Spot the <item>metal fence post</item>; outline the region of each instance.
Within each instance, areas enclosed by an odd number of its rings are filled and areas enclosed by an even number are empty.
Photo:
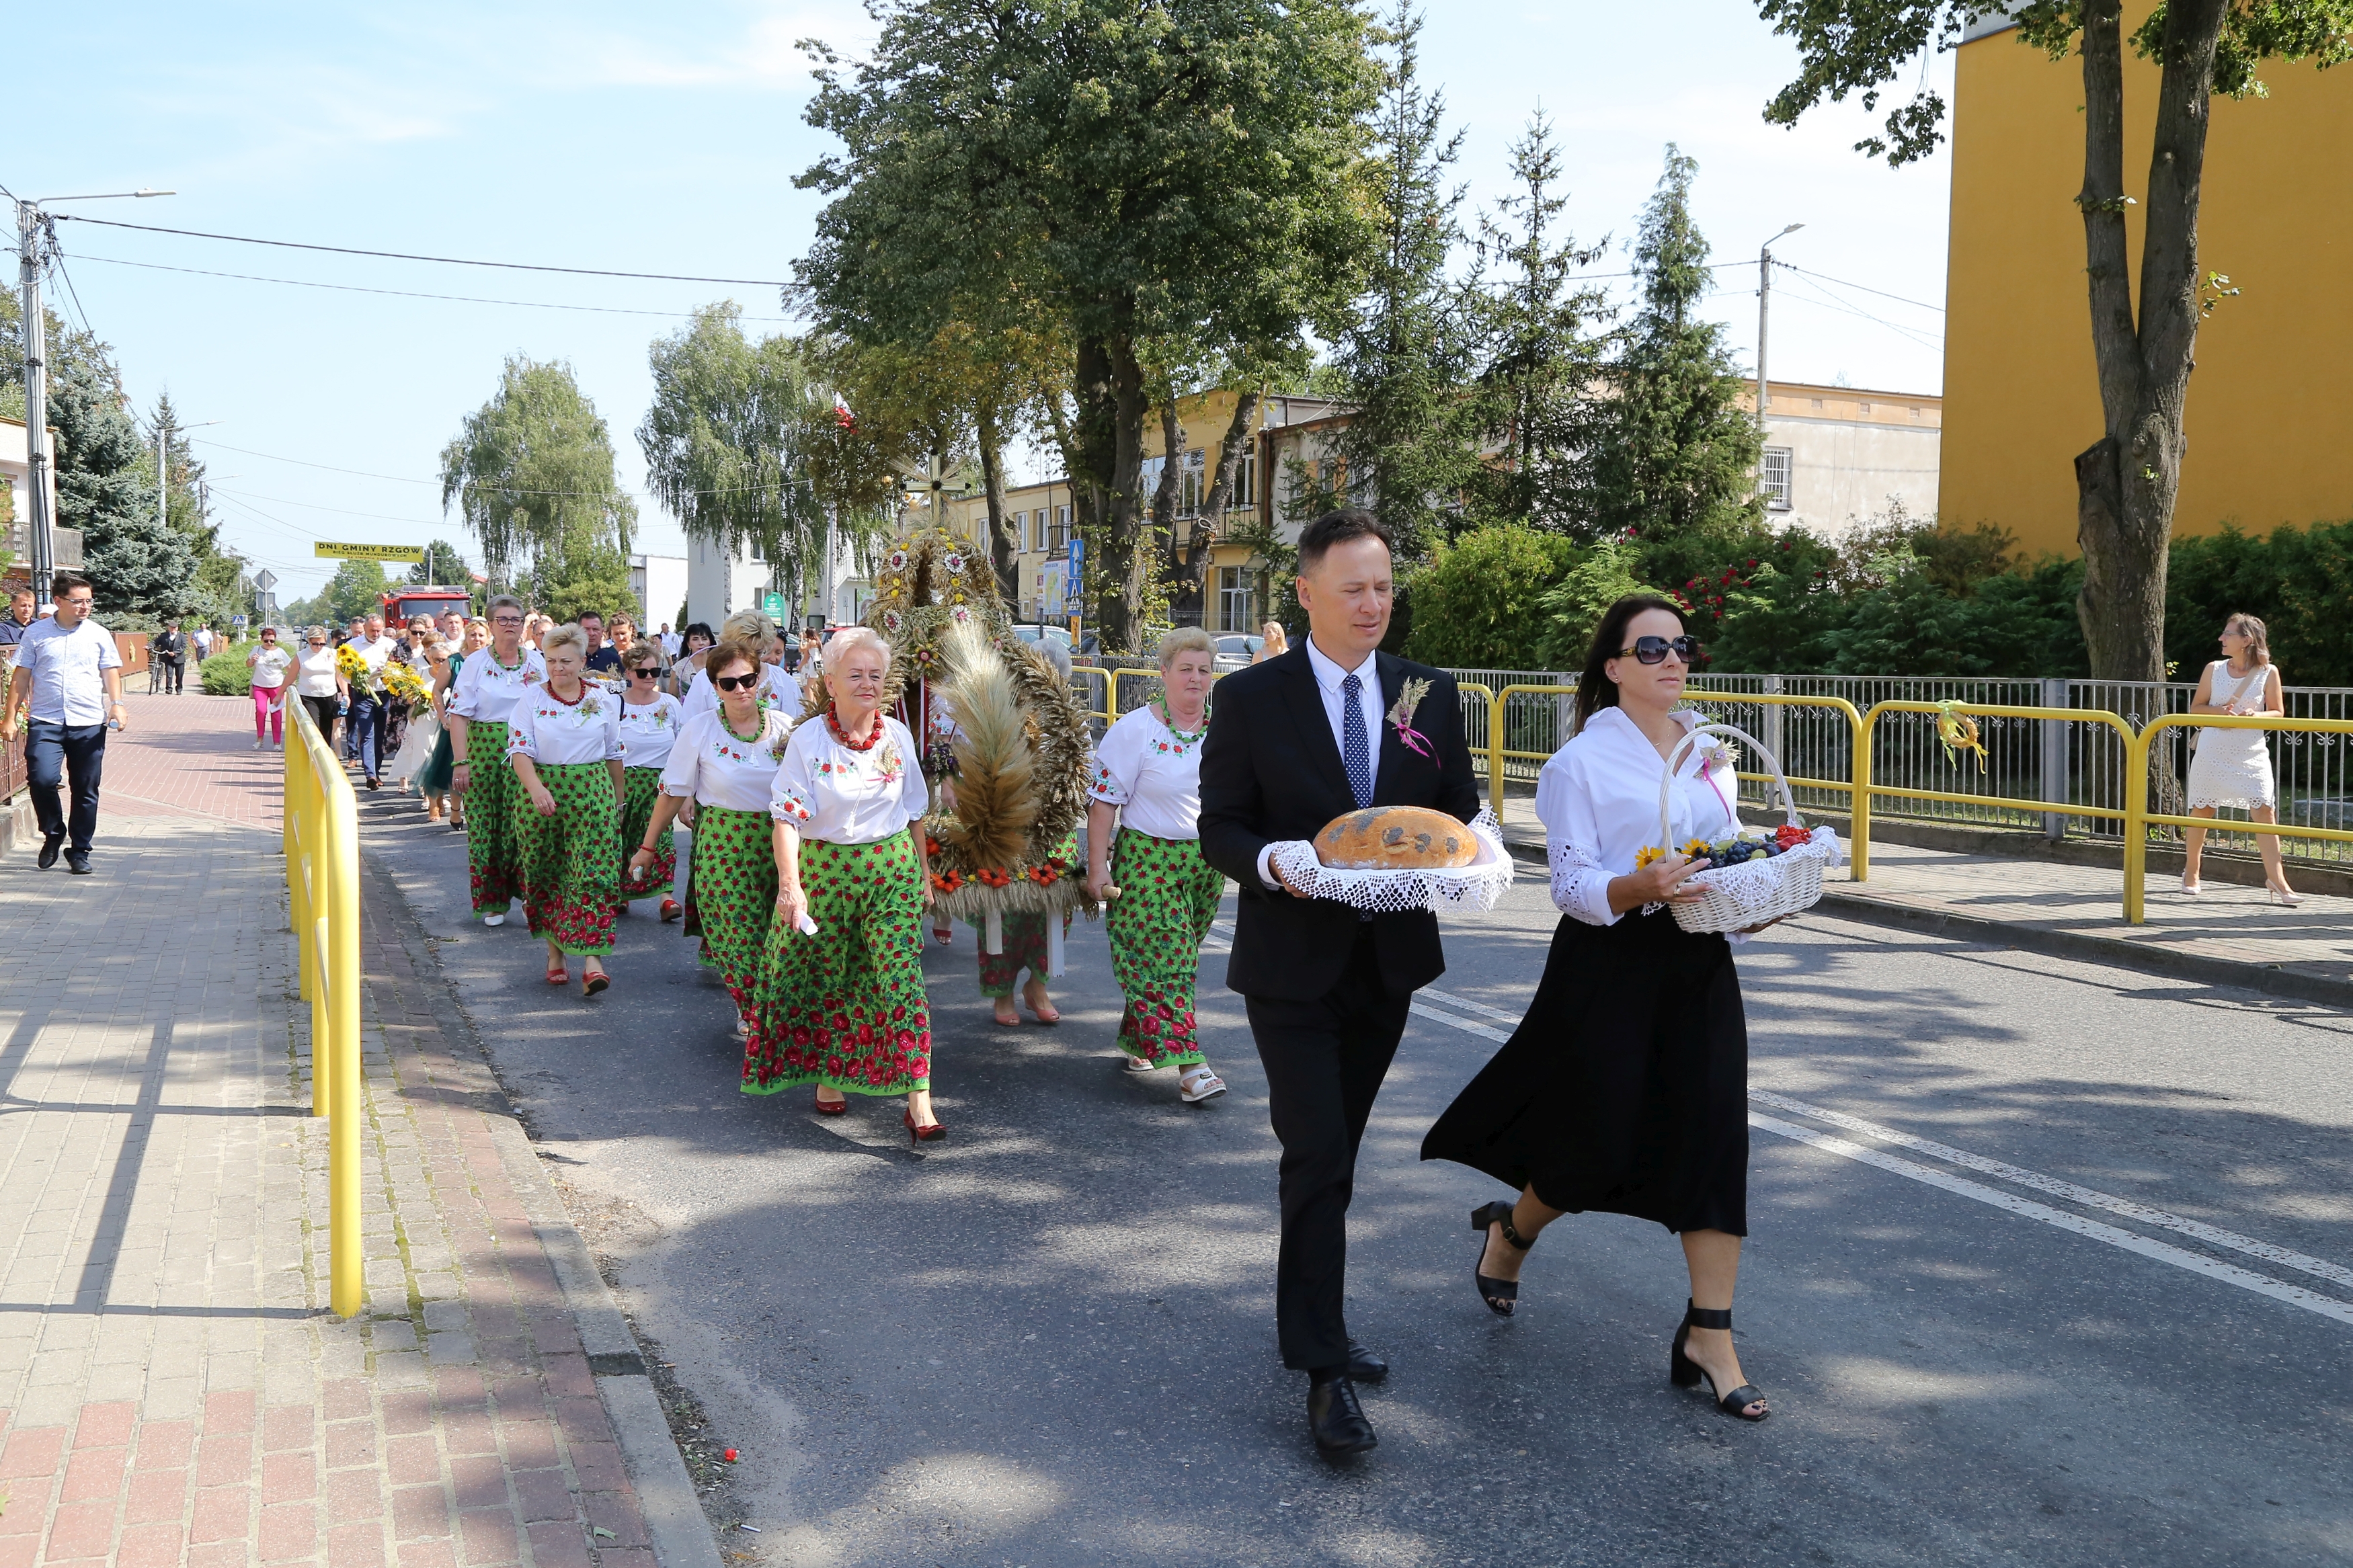
[[[2040,764],[2041,799],[2062,804],[2072,804],[2070,727],[2064,721],[2040,720],[2041,761]],[[2071,682],[2063,678],[2048,678],[2042,680],[2042,707],[2065,708],[2071,706]],[[2064,837],[2069,821],[2065,814],[2052,812],[2042,814],[2042,830],[2047,839],[2056,842]]]
[[[1783,732],[1783,707],[1778,704],[1766,704],[1763,715],[1763,739],[1767,748],[1777,760],[1782,760],[1786,771],[1788,765]],[[1763,677],[1762,690],[1768,695],[1779,694],[1783,691],[1782,678],[1775,673]]]

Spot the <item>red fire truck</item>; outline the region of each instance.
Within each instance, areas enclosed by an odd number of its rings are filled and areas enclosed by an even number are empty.
[[[446,612],[453,610],[461,616],[470,614],[471,591],[462,586],[405,584],[383,595],[383,613],[388,628],[403,627],[410,618],[422,615],[437,619]]]

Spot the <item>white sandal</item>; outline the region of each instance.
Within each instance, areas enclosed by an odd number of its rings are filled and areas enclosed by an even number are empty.
[[[1147,1074],[1156,1071],[1160,1064],[1141,1057],[1126,1056],[1124,1062],[1124,1070],[1130,1073],[1140,1074]]]
[[[1181,1097],[1186,1103],[1196,1104],[1227,1092],[1228,1085],[1205,1065],[1198,1065],[1187,1071],[1180,1079]]]

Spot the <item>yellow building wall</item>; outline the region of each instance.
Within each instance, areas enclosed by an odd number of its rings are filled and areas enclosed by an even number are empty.
[[[2174,528],[2181,535],[2210,533],[2231,522],[2253,531],[2353,519],[2353,400],[2346,372],[2353,340],[2353,71],[2274,63],[2263,68],[2268,99],[2214,100],[2200,223],[2200,269],[2226,273],[2243,294],[2222,301],[2200,331],[2186,415],[2188,446]],[[2083,222],[2073,200],[2083,185],[2084,147],[2081,59],[2050,60],[2008,30],[1961,46],[1955,98],[1940,519],[1947,524],[1997,523],[2014,531],[2026,552],[2077,553],[2073,458],[2103,432],[2089,329]],[[2145,204],[2158,70],[2131,58],[2126,74],[2126,192]],[[2128,208],[2137,302],[2144,206]],[[2150,7],[2128,7],[2127,31]]]

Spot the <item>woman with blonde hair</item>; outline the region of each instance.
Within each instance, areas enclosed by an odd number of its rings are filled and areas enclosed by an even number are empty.
[[[2255,824],[2276,823],[2276,789],[2265,732],[2257,729],[2195,729],[2187,790],[2190,816],[2211,818],[2221,807],[2244,808]],[[2189,711],[2194,714],[2281,717],[2284,712],[2282,677],[2269,657],[2265,623],[2253,616],[2239,612],[2229,616],[2218,638],[2224,657],[2206,666]],[[2277,836],[2257,836],[2271,902],[2294,907],[2301,899],[2287,885]],[[2182,891],[2194,897],[2200,892],[2200,864],[2206,829],[2186,828]]]
[[[530,931],[548,944],[547,983],[567,984],[566,955],[584,959],[584,995],[597,995],[610,984],[601,960],[612,951],[620,873],[616,860],[624,787],[624,751],[615,699],[598,684],[585,679],[588,639],[580,626],[568,624],[543,633],[542,649],[547,675],[515,705],[510,717],[508,754],[521,795],[512,826]]]
[[[729,616],[721,628],[723,643],[740,643],[758,649],[760,677],[759,700],[763,707],[773,707],[790,715],[798,713],[802,706],[801,695],[780,667],[782,642],[772,624],[757,611],[745,610]],[[683,709],[688,719],[710,711],[718,705],[707,668],[698,668],[683,697]]]
[[[1216,915],[1224,887],[1224,875],[1201,858],[1198,839],[1200,747],[1207,735],[1216,652],[1214,640],[1199,628],[1180,628],[1163,637],[1158,651],[1164,695],[1158,701],[1124,713],[1099,742],[1089,791],[1087,889],[1091,897],[1108,903],[1106,925],[1115,974],[1124,1003],[1117,1041],[1131,1071],[1148,1072],[1171,1063],[1179,1068],[1179,1089],[1186,1103],[1198,1103],[1225,1092],[1227,1086],[1207,1065],[1198,1040],[1195,1007],[1198,952]]]
[[[762,957],[777,897],[776,871],[770,850],[771,787],[794,725],[786,713],[760,705],[761,648],[757,643],[730,638],[709,649],[704,667],[716,689],[717,707],[685,720],[662,768],[659,798],[629,858],[628,878],[642,882],[659,859],[659,847],[681,807],[692,803],[694,818],[689,884],[702,942],[701,962],[718,972],[738,1013],[737,1035],[750,1040]]]
[[[913,1142],[935,1142],[946,1135],[930,1102],[931,1034],[918,924],[932,894],[922,821],[929,800],[914,739],[904,725],[881,711],[892,650],[878,633],[856,626],[835,632],[822,653],[828,701],[821,714],[794,730],[771,792],[776,891],[743,1086],[746,1093],[771,1093],[797,1083],[815,1082],[817,1110],[831,1115],[847,1111],[847,1093],[908,1096],[902,1121]]]
[[[515,775],[508,761],[508,723],[518,703],[548,676],[543,654],[523,645],[526,614],[520,599],[499,595],[487,606],[491,636],[488,647],[464,658],[446,714],[452,740],[452,786],[469,798],[469,858],[471,907],[487,926],[503,925],[510,903],[524,890],[513,826]]]
[[[1262,647],[1250,659],[1253,664],[1261,663],[1281,656],[1288,651],[1286,633],[1279,623],[1268,620],[1261,627]]]

